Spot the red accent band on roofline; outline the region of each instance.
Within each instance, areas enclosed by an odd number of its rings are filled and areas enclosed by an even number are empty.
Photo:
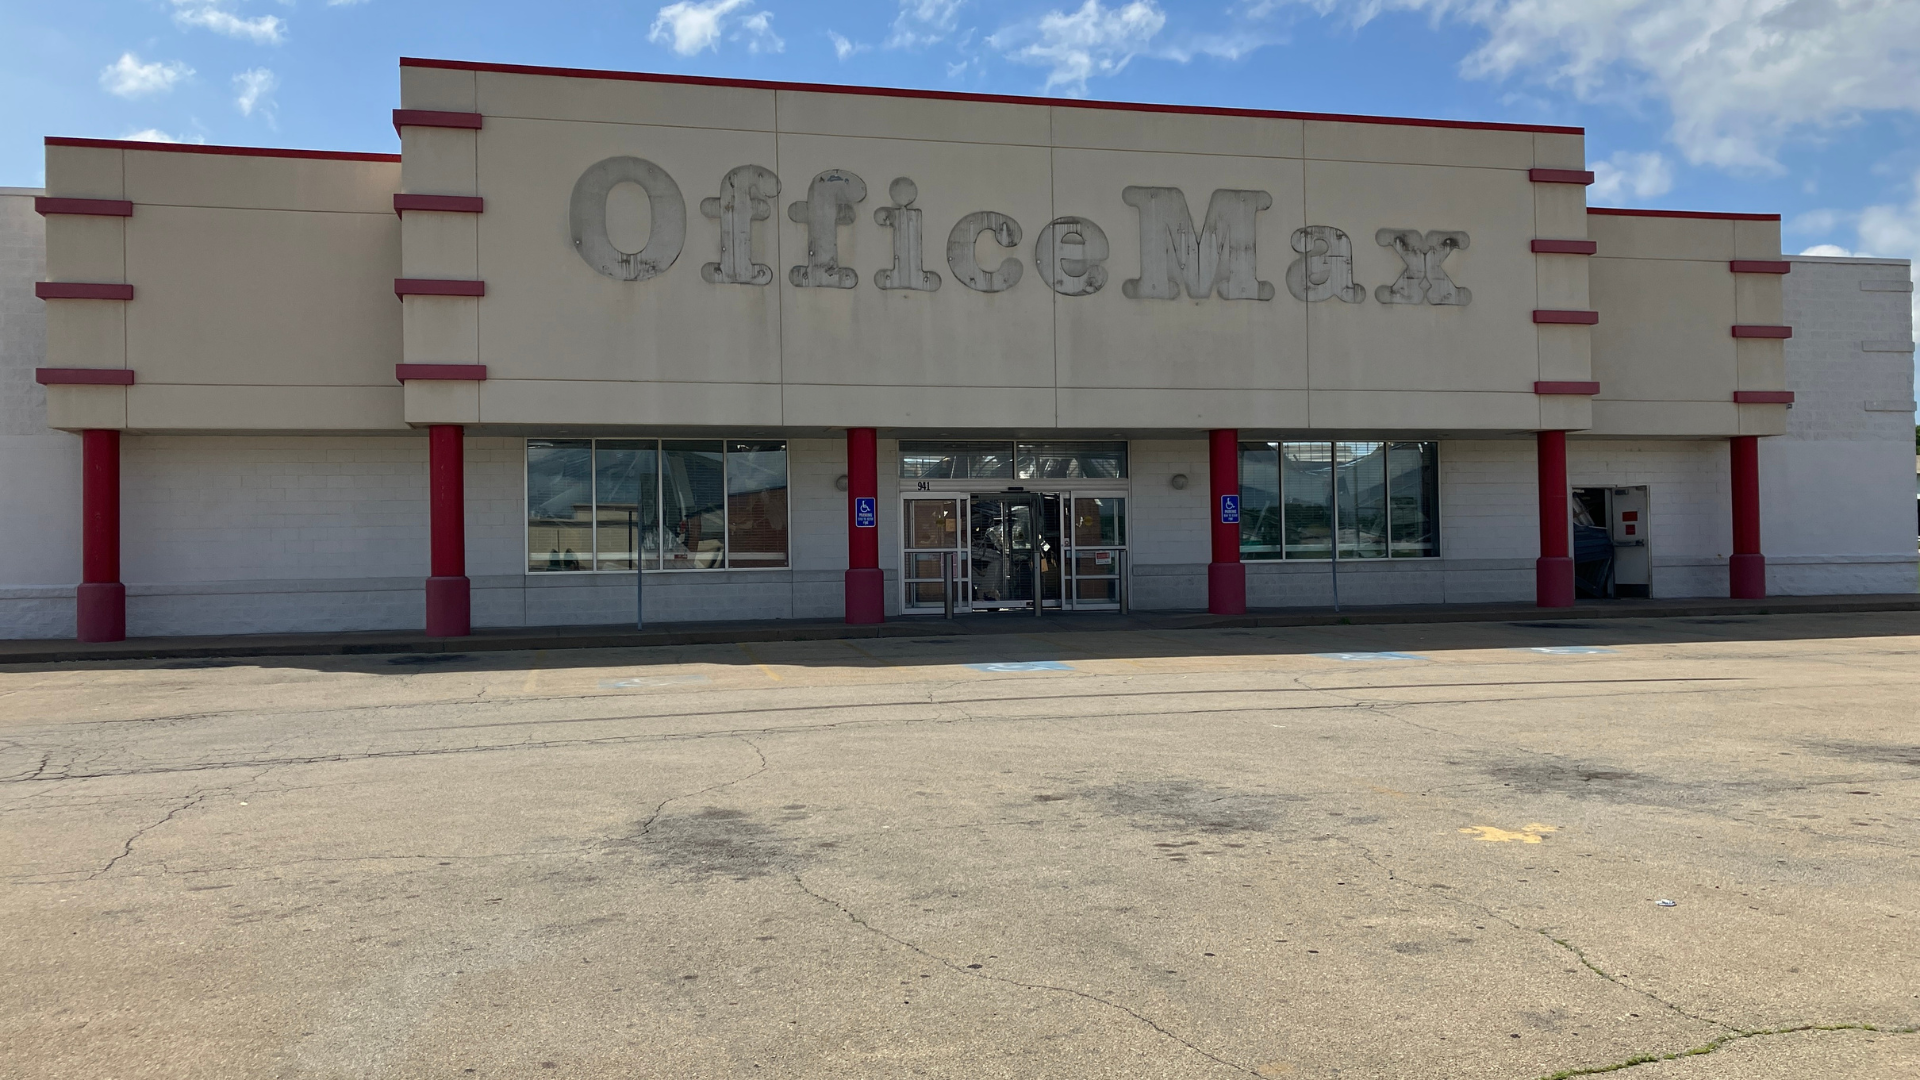
[[[392,115],[392,124],[397,135],[406,126],[477,130],[483,127],[483,115],[476,112],[466,112],[410,109],[394,109]]]
[[[1600,319],[1598,311],[1554,309],[1535,309],[1532,314],[1534,323],[1553,325],[1596,325]]]
[[[457,279],[401,279],[394,279],[394,290],[397,297],[416,296],[481,297],[485,296],[485,282],[481,280]]]
[[[1781,214],[1771,214],[1686,211],[1616,208],[1588,207],[1586,212],[1591,215],[1656,217],[1694,219],[1764,221],[1781,221]]]
[[[1571,395],[1592,396],[1600,393],[1600,383],[1591,381],[1539,381],[1534,384],[1534,394],[1539,395]]]
[[[1299,112],[1162,104],[1095,101],[1025,96],[980,94],[896,88],[730,79],[651,73],[487,63],[402,57],[399,66],[451,70],[732,88],[927,99],[933,100],[1278,119],[1292,119],[1426,127],[1564,134],[1584,134],[1584,128],[1576,127]]]
[[[131,301],[134,297],[134,285],[117,283],[49,282],[35,282],[35,296],[41,300],[72,299]]]
[[[229,156],[250,156],[324,160],[383,162],[399,163],[401,155],[277,148],[146,142],[148,141],[95,139],[49,136],[44,139],[45,146],[99,148]]]
[[[53,216],[57,215],[129,217],[134,213],[132,201],[97,199],[50,197],[35,197],[35,212],[42,216]]]
[[[1545,168],[1529,169],[1529,179],[1535,183],[1546,183],[1584,185],[1592,185],[1595,181],[1595,174],[1591,171]]]
[[[399,381],[487,381],[487,366],[483,364],[414,364],[402,363],[395,366],[395,377]]]
[[[1740,404],[1794,404],[1795,394],[1791,391],[1736,391],[1733,396],[1734,402]]]
[[[409,210],[479,214],[484,212],[484,198],[475,196],[461,196],[395,193],[392,204],[397,215]]]
[[[1561,254],[1593,255],[1597,253],[1597,242],[1588,240],[1556,239],[1533,239],[1531,243],[1531,252],[1538,254],[1548,253]]]
[[[135,373],[130,369],[53,368],[38,368],[35,372],[35,381],[42,385],[134,385]]]
[[[1732,337],[1739,339],[1787,339],[1793,336],[1793,327],[1778,325],[1735,325],[1731,327]]]
[[[1785,275],[1791,273],[1791,262],[1782,260],[1730,260],[1729,267],[1732,273]]]

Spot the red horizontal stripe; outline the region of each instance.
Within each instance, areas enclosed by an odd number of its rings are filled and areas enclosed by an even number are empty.
[[[1620,208],[1589,207],[1586,212],[1591,215],[1656,217],[1694,219],[1769,221],[1780,221],[1782,217],[1778,214],[1684,211]]]
[[[454,279],[403,279],[394,280],[395,295],[403,297],[411,295],[430,296],[480,297],[485,295],[485,282],[478,280]]]
[[[1731,273],[1766,274],[1784,275],[1791,272],[1791,263],[1787,261],[1755,260],[1731,260],[1729,266]]]
[[[1559,381],[1539,381],[1534,384],[1534,394],[1539,395],[1581,395],[1590,396],[1599,394],[1600,386],[1599,382]]]
[[[395,109],[392,115],[392,123],[397,134],[402,127],[408,126],[479,130],[483,124],[483,118],[481,113],[406,109]]]
[[[476,196],[461,196],[396,193],[393,197],[393,206],[397,214],[410,210],[464,213],[482,213],[484,209],[484,199]]]
[[[57,368],[40,368],[35,370],[35,381],[43,385],[134,385],[135,373],[130,369]]]
[[[48,136],[43,142],[48,146],[84,147],[227,156],[249,156],[325,160],[382,162],[399,163],[401,155],[277,148],[165,143],[130,140],[109,140]]]
[[[110,283],[54,282],[36,282],[35,287],[35,296],[43,300],[66,299],[115,300],[133,300],[135,288],[130,284]]]
[[[1529,178],[1532,182],[1583,185],[1592,185],[1595,181],[1595,174],[1591,171],[1545,168],[1534,168],[1529,171]]]
[[[1592,255],[1597,252],[1597,242],[1588,240],[1554,239],[1534,239],[1531,243],[1531,252],[1536,253],[1547,253]]]
[[[1736,391],[1733,396],[1734,403],[1749,404],[1792,404],[1796,398],[1793,391]]]
[[[402,57],[399,65],[407,67],[715,87],[1052,107],[1321,121],[1460,129],[1569,134],[1584,134],[1584,128],[1576,127],[1280,111],[1163,104],[1115,102],[842,85],[730,79],[637,72],[500,64]]]
[[[1593,325],[1599,321],[1599,313],[1595,311],[1535,309],[1533,313],[1533,323],[1540,324]]]
[[[1760,325],[1733,325],[1731,329],[1732,336],[1736,338],[1787,339],[1792,337],[1792,326]]]
[[[79,198],[35,197],[35,212],[43,216],[63,215],[129,217],[133,215],[133,202],[124,200],[86,199]]]
[[[410,381],[486,381],[488,368],[483,364],[411,364],[403,363],[395,366],[396,379],[402,382]]]

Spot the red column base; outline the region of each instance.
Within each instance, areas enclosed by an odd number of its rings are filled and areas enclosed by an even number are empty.
[[[1537,606],[1545,608],[1565,608],[1574,606],[1575,594],[1574,562],[1571,557],[1543,557],[1536,560],[1536,586]]]
[[[1762,599],[1767,596],[1765,558],[1763,554],[1735,554],[1730,557],[1729,572],[1729,597],[1735,599]]]
[[[884,572],[879,568],[848,569],[845,574],[845,622],[854,625],[876,624],[884,622]]]
[[[78,586],[76,597],[76,618],[77,640],[90,643],[126,640],[126,591],[123,583],[111,583],[83,583]]]
[[[431,637],[462,637],[471,635],[471,592],[469,579],[464,576],[439,576],[425,579],[426,614],[426,634]]]
[[[1243,562],[1211,562],[1208,567],[1208,613],[1219,615],[1237,615],[1246,613],[1246,568]]]

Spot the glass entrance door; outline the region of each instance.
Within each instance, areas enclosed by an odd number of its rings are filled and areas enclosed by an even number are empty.
[[[1061,606],[1061,565],[1060,495],[1036,493],[979,493],[969,497],[969,548],[967,557],[970,580],[970,607],[974,610],[1033,608],[1036,580],[1046,606]]]
[[[1118,608],[1126,548],[1126,498],[1121,495],[1088,494],[1077,491],[1071,495],[1070,546],[1066,560],[1071,582],[1071,604],[1077,610]]]

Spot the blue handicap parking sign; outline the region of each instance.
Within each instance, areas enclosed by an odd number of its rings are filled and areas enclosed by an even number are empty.
[[[856,497],[854,511],[855,526],[862,528],[875,528],[877,523],[877,499],[870,497]]]
[[[1220,496],[1220,522],[1224,524],[1238,524],[1240,520],[1240,497],[1236,494],[1229,494]]]

